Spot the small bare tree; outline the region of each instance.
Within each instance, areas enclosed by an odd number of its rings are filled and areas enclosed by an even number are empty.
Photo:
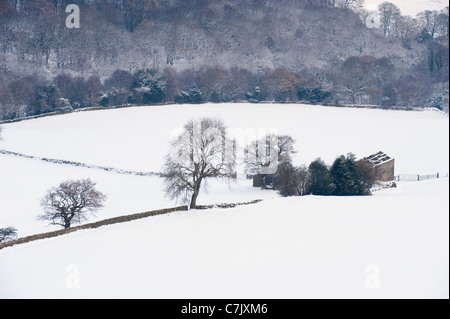
[[[190,208],[194,210],[197,206],[197,200],[203,183],[212,178],[216,179],[221,178],[225,180],[230,181],[233,177],[235,165],[235,142],[227,136],[226,127],[220,119],[204,118],[197,121],[192,120],[186,123],[181,134],[172,142],[170,154],[166,158],[163,170],[166,187],[166,195],[172,199],[180,199],[185,202],[190,202]]]
[[[51,188],[42,199],[41,205],[44,210],[44,214],[38,216],[38,220],[50,221],[52,225],[58,225],[63,227],[66,229],[70,228],[73,222],[80,223],[87,219],[88,213],[93,214],[101,208],[103,207],[103,202],[107,199],[105,195],[95,189],[96,184],[89,179],[73,181],[66,181],[62,183],[57,187]]]
[[[269,134],[263,139],[253,141],[245,148],[246,158],[246,173],[251,175],[256,174],[275,174],[279,165],[286,162],[291,163],[292,161],[292,155],[296,153],[294,146],[295,140],[289,135],[281,135]]]
[[[348,9],[358,9],[364,6],[364,4],[365,0],[339,0],[339,3],[338,3],[340,7]]]
[[[0,228],[0,243],[9,241],[17,239],[18,235],[17,234],[17,230],[13,227],[8,227],[6,228]]]
[[[275,185],[280,194],[285,197],[294,196],[303,196],[306,192],[306,188],[308,176],[308,171],[306,167],[297,167],[293,166],[290,162],[285,162],[280,164],[279,168],[275,176],[276,181]]]
[[[392,32],[392,29],[396,22],[401,16],[401,12],[399,8],[394,4],[389,2],[382,2],[378,7],[379,15],[380,13],[381,23],[382,29],[385,36],[390,36]]]

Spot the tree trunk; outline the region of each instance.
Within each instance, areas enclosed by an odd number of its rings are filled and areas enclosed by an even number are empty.
[[[196,209],[197,205],[196,206],[198,195],[199,195],[201,183],[202,179],[200,178],[194,185],[194,190],[191,199],[190,209]]]
[[[198,194],[198,192],[194,191],[193,195],[192,196],[190,205],[190,209],[196,209],[197,206],[196,205]]]
[[[64,228],[67,229],[71,228],[71,221],[75,215],[73,214],[75,213],[69,213],[71,214],[66,214],[64,217]]]

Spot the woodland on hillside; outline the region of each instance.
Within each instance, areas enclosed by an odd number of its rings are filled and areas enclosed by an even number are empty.
[[[0,121],[10,120],[57,111],[68,111],[79,108],[162,103],[247,102],[296,102],[332,105],[368,105],[386,108],[436,107],[448,112],[449,38],[448,7],[441,11],[425,11],[415,17],[404,16],[394,4],[386,2],[379,6],[380,28],[368,28],[365,21],[370,14],[361,7],[362,0],[281,0],[277,1],[229,0],[0,0]],[[81,28],[71,29],[66,27],[67,4],[77,4],[80,9]]]

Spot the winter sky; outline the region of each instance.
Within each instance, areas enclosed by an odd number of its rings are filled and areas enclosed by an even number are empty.
[[[444,0],[365,0],[366,7],[370,10],[376,10],[378,5],[386,1],[396,4],[400,8],[403,15],[409,15],[414,16],[420,12],[427,10],[439,10],[444,8],[448,5],[448,1]]]

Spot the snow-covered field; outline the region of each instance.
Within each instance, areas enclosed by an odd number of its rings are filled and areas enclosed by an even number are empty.
[[[60,228],[35,219],[41,213],[40,200],[51,187],[59,185],[62,181],[89,178],[98,183],[96,188],[107,196],[104,208],[88,221],[92,222],[104,219],[176,206],[180,204],[165,198],[164,193],[164,184],[162,179],[158,177],[138,177],[68,166],[63,166],[9,156],[0,156],[0,181],[8,181],[8,183],[0,183],[0,227],[12,226],[17,227],[20,237],[56,230]],[[262,192],[251,187],[251,181],[242,181],[237,184],[226,185],[221,182],[211,182],[207,194],[203,193],[199,199],[199,204],[213,204],[231,202],[245,202],[257,199],[272,198],[278,196],[272,192]]]
[[[252,188],[250,182],[241,179],[236,185],[229,186],[215,182],[199,198],[199,204],[248,201],[265,198],[263,203],[233,209],[183,212],[92,230],[0,250],[0,297],[106,297],[203,298],[404,297],[429,297],[448,298],[449,246],[448,214],[449,204],[449,179],[420,182],[399,183],[399,188],[377,192],[374,196],[357,198],[313,197],[282,199],[272,192]],[[297,105],[238,105],[157,106],[75,113],[3,125],[3,139],[0,148],[34,156],[61,159],[138,171],[159,171],[171,137],[187,120],[204,116],[220,117],[239,139],[239,133],[274,128],[281,134],[290,134],[297,140],[295,164],[306,164],[320,156],[329,164],[339,155],[353,152],[360,158],[382,150],[396,158],[396,174],[448,173],[449,163],[449,117],[436,111],[410,112],[338,108]],[[162,180],[157,177],[141,177],[49,163],[0,154],[0,227],[15,226],[21,236],[55,230],[34,218],[41,212],[39,200],[49,188],[64,180],[90,177],[108,197],[104,208],[92,221],[174,206],[178,204],[164,198]]]
[[[449,164],[448,147],[449,120],[447,116],[435,111],[415,112],[390,111],[363,109],[323,107],[307,105],[235,104],[206,104],[139,107],[102,111],[73,113],[68,115],[48,117],[35,120],[4,125],[4,141],[0,141],[0,148],[25,154],[140,171],[160,171],[164,156],[169,150],[169,141],[177,131],[188,120],[201,117],[220,117],[237,136],[248,135],[261,129],[277,129],[280,134],[291,134],[297,141],[295,145],[298,153],[295,160],[297,164],[308,164],[318,157],[322,157],[329,164],[338,156],[352,151],[360,158],[373,154],[381,150],[396,158],[397,173],[406,174],[424,174],[448,171]]]
[[[275,199],[257,205],[225,210],[182,212],[91,230],[11,248],[0,251],[0,297],[9,298],[215,298],[449,298],[449,258],[448,179],[401,184],[399,189],[383,191],[372,197],[358,198],[325,198],[315,197]]]

